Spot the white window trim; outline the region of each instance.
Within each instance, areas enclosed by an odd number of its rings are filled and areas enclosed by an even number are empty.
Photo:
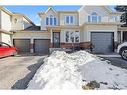
[[[67,25],[74,25],[75,23],[75,19],[74,15],[66,15],[65,18],[64,22],[65,21],[64,23]],[[66,18],[69,17],[69,23],[66,22]],[[71,23],[71,17],[73,17],[73,23]]]
[[[102,18],[101,20],[99,20],[99,16],[95,16],[97,17],[97,21],[95,22],[93,20],[93,15],[88,15],[90,18],[90,22],[87,18],[88,22],[95,23],[97,23],[101,22]],[[101,16],[100,15],[100,17],[101,17]]]
[[[50,17],[51,16],[48,16],[44,19],[48,18],[48,25],[46,23],[46,19],[45,21],[45,25],[49,26],[57,26],[58,25],[57,20],[58,19],[54,16]],[[50,25],[50,18],[52,18],[52,25]],[[56,18],[56,25],[54,23],[54,18]]]
[[[77,31],[71,31],[67,30],[65,32],[64,40],[65,38],[65,43],[80,43],[80,31],[78,30],[76,30],[79,31],[79,42],[75,42],[75,33]],[[74,42],[71,42],[70,36],[71,32],[74,32]],[[70,41],[66,42],[66,32],[68,31],[69,33],[69,40]]]

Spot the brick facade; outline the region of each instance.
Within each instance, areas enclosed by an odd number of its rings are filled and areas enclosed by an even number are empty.
[[[69,43],[60,43],[60,48],[67,48],[80,47],[82,49],[89,49],[91,44],[91,42],[83,42],[79,43],[73,43],[75,44]],[[53,48],[53,43],[50,43],[50,48]]]

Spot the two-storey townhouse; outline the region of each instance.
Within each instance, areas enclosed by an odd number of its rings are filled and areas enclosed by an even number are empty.
[[[10,45],[13,45],[13,41],[12,37],[13,39],[13,33],[14,35],[13,31],[15,30],[19,30],[17,31],[22,30],[23,30],[28,27],[31,26],[35,26],[34,24],[29,18],[22,14],[18,14],[10,12],[10,11],[3,7],[0,7],[0,41],[3,42],[4,42]]]
[[[99,53],[106,53],[113,52],[116,44],[117,44],[118,40],[117,36],[117,32],[118,26],[120,26],[121,25],[120,20],[121,12],[114,12],[107,7],[105,6],[82,6],[79,10],[75,11],[57,11],[51,7],[45,12],[38,13],[41,19],[41,30],[47,30],[48,33],[49,31],[51,35],[50,38],[50,48],[71,48],[79,46],[80,48],[85,49],[89,48],[91,43],[94,45],[94,52]]]
[[[80,36],[79,18],[79,16],[78,11],[56,11],[56,10],[52,8],[54,7],[49,7],[47,11],[45,12],[43,12],[39,13],[39,15],[41,19],[41,30],[45,30],[50,33],[51,37],[50,35],[50,49],[68,48],[72,48],[72,43],[79,44],[80,40],[79,36]]]

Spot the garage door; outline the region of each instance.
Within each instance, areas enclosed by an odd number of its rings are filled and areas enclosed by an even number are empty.
[[[49,52],[49,50],[50,40],[48,39],[35,39],[34,41],[34,45],[35,53],[46,54],[50,53]]]
[[[14,46],[19,49],[20,52],[30,52],[30,39],[14,39]]]
[[[104,33],[100,32],[92,32],[91,35],[91,40],[94,46],[93,52],[94,51],[96,53],[108,53],[113,52],[113,34],[111,31],[110,33],[108,32]]]

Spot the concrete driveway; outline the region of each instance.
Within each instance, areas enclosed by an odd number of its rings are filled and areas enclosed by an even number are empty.
[[[9,57],[0,59],[0,89],[24,89],[26,88],[28,83],[30,80],[34,75],[36,71],[43,63],[43,58],[46,56],[20,56],[18,57]]]

